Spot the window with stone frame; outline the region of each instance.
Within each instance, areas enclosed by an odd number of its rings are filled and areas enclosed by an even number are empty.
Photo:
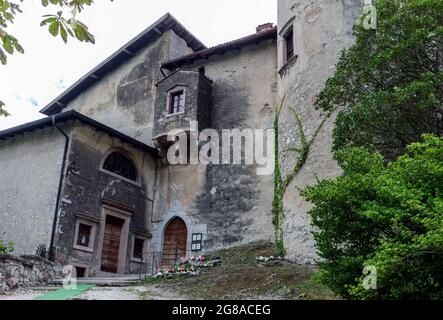
[[[169,91],[168,104],[168,114],[176,114],[183,113],[185,109],[185,90],[183,89],[178,89],[170,92]]]
[[[142,260],[143,258],[143,252],[145,244],[145,240],[144,239],[135,237],[134,240],[133,251],[132,256],[133,258]]]
[[[284,64],[286,63],[294,57],[295,53],[294,41],[294,37],[293,26],[290,26],[283,36],[284,42],[284,49],[283,51],[284,55],[283,59]]]
[[[75,234],[73,247],[78,250],[90,252],[93,252],[94,243],[96,231],[96,226],[97,228],[96,222],[91,221],[86,218],[77,218],[75,229]]]
[[[89,247],[91,238],[92,231],[92,227],[93,226],[81,223],[80,223],[78,227],[77,245],[85,247]]]

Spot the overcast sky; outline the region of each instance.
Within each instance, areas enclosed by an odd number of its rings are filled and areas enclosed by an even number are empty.
[[[96,45],[80,43],[71,38],[66,46],[60,38],[53,38],[44,28],[38,27],[43,14],[54,13],[56,9],[42,8],[39,0],[26,0],[22,6],[24,13],[17,16],[15,24],[8,31],[19,39],[25,50],[25,55],[15,54],[9,57],[7,66],[0,65],[0,100],[4,101],[11,116],[6,118],[0,116],[0,130],[40,118],[39,110],[87,72],[167,12],[169,12],[208,47],[254,33],[257,25],[267,22],[276,23],[276,0],[116,0],[112,2],[104,0],[97,0],[95,4],[81,13],[77,18],[86,23],[96,39]]]

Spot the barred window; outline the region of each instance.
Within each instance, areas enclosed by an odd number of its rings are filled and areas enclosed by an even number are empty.
[[[137,173],[136,169],[131,160],[122,154],[118,152],[112,152],[106,159],[103,165],[103,169],[133,181],[137,181]]]

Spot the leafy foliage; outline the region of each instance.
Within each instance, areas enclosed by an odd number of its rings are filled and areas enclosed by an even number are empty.
[[[43,26],[48,26],[48,30],[51,35],[55,37],[59,36],[66,44],[69,37],[73,37],[82,42],[86,42],[95,43],[94,36],[88,31],[88,27],[76,18],[77,13],[80,13],[85,7],[93,5],[93,0],[40,0],[43,7],[54,7],[59,10],[54,14],[44,15],[40,25]],[[17,38],[7,32],[7,27],[13,23],[17,14],[22,13],[21,4],[23,0],[14,1],[6,0],[0,0],[0,61],[4,66],[7,62],[7,54],[13,55],[15,52],[24,53],[24,50]],[[0,116],[8,116],[9,114],[4,108],[4,103],[0,101]]]
[[[424,142],[411,144],[407,149],[408,153],[387,164],[381,154],[370,152],[363,148],[354,147],[339,151],[336,155],[345,174],[333,180],[324,180],[317,185],[303,190],[302,194],[316,206],[310,211],[313,225],[317,228],[314,234],[321,261],[319,265],[322,271],[322,279],[332,290],[346,298],[367,299],[443,299],[443,212],[443,138],[430,135],[423,135]],[[377,290],[366,290],[363,286],[363,266],[375,266],[377,273]]]
[[[5,243],[4,240],[0,240],[0,255],[4,254],[8,254],[14,251],[14,243],[12,242]]]
[[[386,159],[394,159],[405,152],[406,146],[412,142],[418,141],[423,133],[431,133],[443,136],[443,0],[404,0],[400,1],[378,0],[376,4],[378,25],[376,30],[365,28],[358,24],[353,30],[357,40],[351,48],[342,52],[334,76],[328,80],[316,103],[316,107],[329,111],[341,108],[334,133],[334,150],[349,146],[363,146],[381,152]]]

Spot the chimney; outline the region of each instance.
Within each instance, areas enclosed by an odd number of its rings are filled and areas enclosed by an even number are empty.
[[[273,28],[274,26],[274,24],[272,23],[264,23],[266,24],[262,24],[256,27],[256,32],[258,33],[266,31]]]

